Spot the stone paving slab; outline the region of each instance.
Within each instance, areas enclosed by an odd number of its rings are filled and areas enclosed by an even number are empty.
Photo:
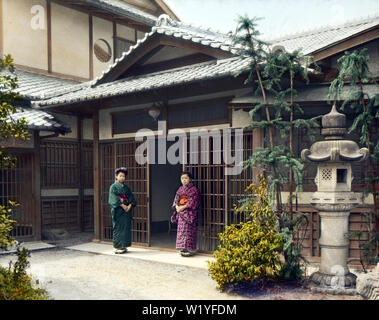
[[[189,257],[182,257],[178,252],[174,251],[167,251],[160,249],[149,249],[138,247],[128,247],[128,252],[124,254],[115,254],[113,246],[109,244],[90,242],[86,243],[67,247],[65,247],[66,249],[82,251],[100,254],[117,256],[138,259],[157,262],[190,267],[195,268],[208,269],[206,261],[209,260],[215,261],[213,257],[209,255],[196,254],[196,255]]]
[[[27,241],[29,242],[24,242],[20,245],[23,247],[27,248],[30,252],[56,248],[56,246],[45,242],[39,241]],[[0,255],[2,255],[13,254],[17,252],[16,246],[12,246],[9,250],[0,250]]]

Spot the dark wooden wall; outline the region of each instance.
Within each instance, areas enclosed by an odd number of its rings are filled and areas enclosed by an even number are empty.
[[[86,141],[81,142],[65,140],[48,141],[41,142],[41,186],[45,191],[45,195],[41,200],[42,229],[57,228],[64,228],[68,230],[81,231],[93,231],[93,197],[90,195],[84,195],[83,189],[93,189],[92,142]],[[77,190],[77,195],[66,196],[60,195],[57,189],[73,189]]]

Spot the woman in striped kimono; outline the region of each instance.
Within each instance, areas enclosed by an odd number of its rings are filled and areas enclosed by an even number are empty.
[[[176,247],[180,252],[181,255],[186,257],[194,254],[196,250],[196,236],[197,230],[196,226],[197,222],[197,210],[200,204],[200,196],[199,191],[192,183],[192,175],[188,172],[183,172],[181,175],[181,180],[182,186],[177,191],[172,206],[175,210],[170,222],[178,223],[177,232]]]

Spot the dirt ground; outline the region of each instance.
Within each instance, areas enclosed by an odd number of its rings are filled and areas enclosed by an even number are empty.
[[[198,300],[206,299],[211,300],[249,299],[256,300],[363,300],[360,296],[322,294],[312,292],[307,287],[296,284],[283,284],[271,283],[262,288],[261,286],[241,284],[224,292],[218,290],[216,284],[210,277],[206,269],[194,268],[163,263],[130,258],[70,250],[64,247],[91,241],[92,235],[83,233],[69,239],[56,240],[48,242],[57,246],[53,249],[31,252],[29,273],[39,282],[39,286],[45,288],[52,299],[59,300]],[[16,256],[12,254],[0,256],[0,265],[7,267],[10,260],[16,261]]]

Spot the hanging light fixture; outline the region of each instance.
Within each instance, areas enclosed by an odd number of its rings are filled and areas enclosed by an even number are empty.
[[[149,116],[151,116],[156,122],[161,112],[159,108],[155,105],[155,102],[152,106],[148,111]]]

